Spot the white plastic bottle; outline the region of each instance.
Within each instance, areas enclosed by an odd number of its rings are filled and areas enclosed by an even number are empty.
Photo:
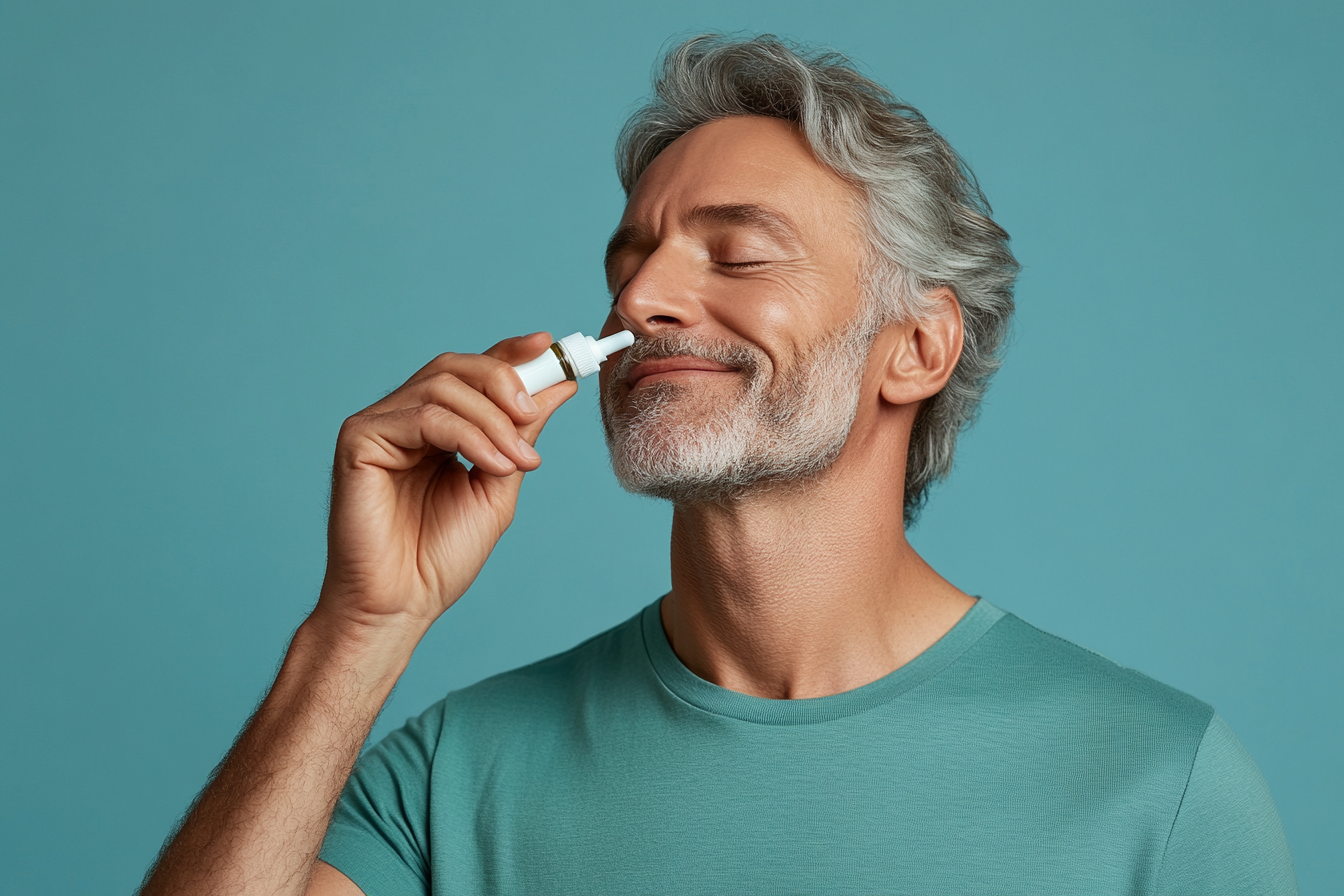
[[[540,357],[514,367],[523,381],[527,393],[532,395],[566,380],[577,380],[594,374],[609,356],[633,344],[635,337],[631,331],[623,330],[600,340],[576,332],[554,343]]]

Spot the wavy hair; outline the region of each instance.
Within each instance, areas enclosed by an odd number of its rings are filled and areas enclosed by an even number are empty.
[[[746,40],[707,34],[677,44],[664,55],[655,75],[653,96],[628,119],[619,136],[616,151],[617,172],[627,197],[648,165],[676,139],[701,124],[732,116],[749,115],[780,118],[796,125],[818,159],[859,189],[864,201],[868,247],[864,286],[864,309],[882,324],[916,319],[936,312],[926,296],[937,288],[949,288],[960,304],[964,330],[964,349],[946,386],[918,408],[907,454],[903,513],[906,526],[914,525],[932,484],[951,473],[957,436],[973,422],[991,376],[998,369],[1014,306],[1013,287],[1020,266],[1008,247],[1009,235],[991,219],[991,209],[968,166],[919,111],[861,73],[841,54],[787,43],[769,34]]]

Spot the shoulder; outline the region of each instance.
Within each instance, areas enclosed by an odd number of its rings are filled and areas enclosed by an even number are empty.
[[[1220,717],[1215,714],[1200,745],[1165,849],[1158,891],[1161,895],[1197,892],[1291,894],[1297,893],[1295,872],[1284,830],[1268,787],[1251,757]]]
[[[1109,820],[1099,831],[1137,830],[1143,852],[1155,858],[1156,893],[1294,893],[1292,862],[1269,791],[1249,755],[1208,703],[1062,638],[1047,633],[1008,613],[967,653],[966,674],[957,686],[974,692],[977,716],[1005,751],[1026,745],[1034,756],[1045,759],[1051,788],[1081,796],[1087,806],[1079,812]]]
[[[1178,730],[1195,739],[1190,748],[1194,749],[1214,715],[1213,707],[1193,696],[1077,644],[1041,630],[1008,612],[981,642],[982,660],[998,670],[993,676],[1017,694],[1017,698],[1035,706],[1052,706],[1082,712],[1093,725],[1110,720],[1120,723],[1142,722],[1159,730]]]
[[[563,652],[488,678],[447,695],[441,703],[442,722],[448,727],[460,722],[489,723],[531,727],[556,721],[593,700],[610,699],[612,692],[630,687],[648,665],[641,624],[642,611],[633,617]]]
[[[1212,707],[1192,696],[1138,671],[1120,664],[1088,648],[1037,628],[1011,613],[1006,613],[985,639],[996,652],[995,662],[1001,663],[1007,673],[1019,675],[1036,685],[1051,691],[1065,690],[1078,691],[1080,695],[1105,696],[1140,702],[1181,714],[1190,713],[1197,717],[1201,728],[1207,724],[1213,713]]]

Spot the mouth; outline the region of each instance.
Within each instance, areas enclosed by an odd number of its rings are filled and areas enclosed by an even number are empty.
[[[739,373],[741,369],[710,360],[688,356],[673,356],[642,361],[636,364],[630,369],[627,379],[627,386],[632,391],[641,385],[669,379],[684,379],[706,375]]]

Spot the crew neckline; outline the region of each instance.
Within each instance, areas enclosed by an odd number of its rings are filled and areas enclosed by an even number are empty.
[[[773,725],[806,725],[837,720],[886,704],[937,674],[957,659],[1007,614],[981,597],[947,633],[918,656],[882,678],[852,690],[822,697],[797,699],[777,699],[753,696],[724,688],[699,677],[685,666],[672,649],[662,625],[660,614],[661,598],[645,608],[642,614],[643,639],[648,657],[655,673],[663,685],[679,699],[705,712],[753,723]]]

